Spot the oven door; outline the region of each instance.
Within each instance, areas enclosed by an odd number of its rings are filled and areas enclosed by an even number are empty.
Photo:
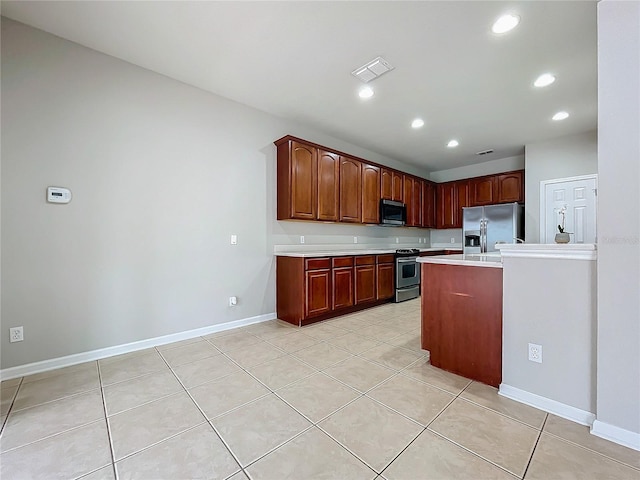
[[[397,258],[396,273],[396,288],[403,288],[420,284],[420,264],[416,261],[417,257],[403,257]]]

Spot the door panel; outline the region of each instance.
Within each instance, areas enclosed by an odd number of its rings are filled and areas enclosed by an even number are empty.
[[[316,207],[317,175],[316,170],[317,154],[315,148],[296,142],[292,142],[291,181],[291,218],[314,220],[316,219]]]
[[[379,224],[380,190],[380,168],[376,166],[366,164],[362,164],[362,223]]]
[[[361,223],[361,191],[362,187],[361,176],[361,163],[357,160],[347,157],[341,157],[340,176],[340,221],[343,222]]]
[[[332,305],[334,309],[349,307],[354,304],[354,271],[353,267],[348,267],[344,268],[333,268],[333,301]]]
[[[376,299],[376,280],[375,276],[376,269],[376,265],[364,265],[355,267],[355,300],[357,304],[373,301]]]
[[[570,233],[570,243],[596,243],[597,227],[596,223],[597,187],[597,175],[565,180],[561,179],[543,182],[544,190],[543,203],[541,210],[541,224],[540,239],[541,243],[553,243],[555,235],[558,231],[558,225],[562,223],[562,213],[564,209],[565,221],[565,232]]]
[[[318,188],[317,217],[320,220],[333,221],[338,221],[339,211],[339,184],[340,156],[331,152],[320,150],[318,156]]]

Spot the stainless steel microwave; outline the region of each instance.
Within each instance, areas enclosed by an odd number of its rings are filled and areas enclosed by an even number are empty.
[[[380,224],[391,226],[405,225],[406,221],[406,207],[404,203],[385,199],[381,199],[380,204]]]

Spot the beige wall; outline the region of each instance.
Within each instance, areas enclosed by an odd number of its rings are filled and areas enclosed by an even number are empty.
[[[540,243],[540,181],[598,173],[597,140],[597,131],[590,131],[583,133],[561,137],[550,141],[525,145],[525,238],[528,243]]]
[[[598,205],[598,336],[597,423],[593,430],[616,433],[616,428],[636,435],[626,437],[636,442],[636,448],[640,449],[640,168],[640,55],[640,2],[611,1],[605,0],[598,3],[598,72],[599,76],[598,139],[599,200]]]
[[[297,242],[299,234],[317,235],[318,225],[275,221],[275,148],[271,142],[289,133],[425,177],[426,173],[349,144],[192,87],[12,21],[2,19],[2,268],[1,369],[275,312],[273,243]],[[429,236],[424,229],[334,226],[322,231],[327,243],[353,242],[352,235],[360,235],[362,241],[394,243],[398,234],[408,242]],[[46,186],[68,186],[74,195],[68,206],[45,203]],[[12,326],[24,326],[25,342],[9,344],[6,333]],[[239,297],[239,306],[228,308],[228,296]],[[229,235],[238,234],[238,246],[229,245]]]
[[[509,157],[488,161],[467,166],[438,171],[430,173],[430,180],[437,182],[444,182],[493,174],[522,169],[524,168],[524,155]]]

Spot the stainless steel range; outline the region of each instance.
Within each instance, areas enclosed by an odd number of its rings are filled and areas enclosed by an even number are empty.
[[[395,255],[396,270],[395,291],[395,302],[400,302],[418,297],[420,293],[420,264],[416,261],[419,254],[419,249],[397,249]]]

